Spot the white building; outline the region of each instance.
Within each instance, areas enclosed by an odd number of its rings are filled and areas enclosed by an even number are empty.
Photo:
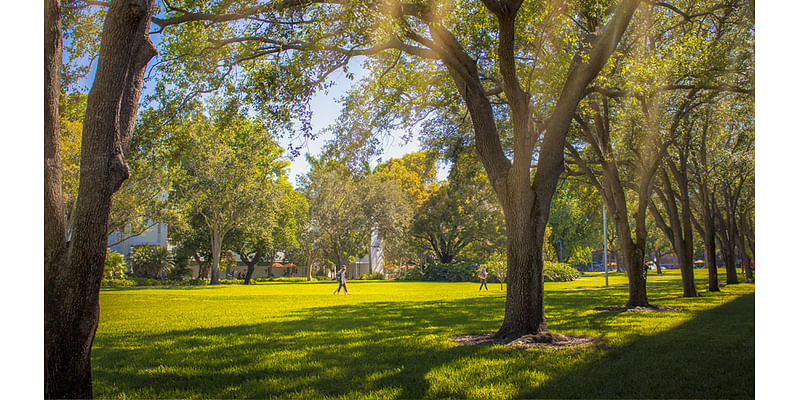
[[[167,224],[162,222],[154,225],[141,235],[130,237],[130,233],[125,233],[115,232],[109,235],[108,243],[113,245],[110,249],[123,255],[128,258],[130,254],[132,246],[141,245],[157,245],[166,248],[168,244],[168,229]]]

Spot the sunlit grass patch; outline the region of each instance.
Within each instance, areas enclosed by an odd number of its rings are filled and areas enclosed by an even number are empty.
[[[648,294],[652,303],[682,308],[685,312],[619,313],[596,311],[593,307],[625,305],[627,297],[625,274],[611,274],[607,289],[603,275],[590,275],[571,283],[545,283],[547,326],[556,333],[600,337],[599,345],[564,349],[512,349],[502,346],[463,346],[448,340],[451,336],[495,331],[501,323],[506,292],[490,283],[491,292],[477,292],[478,284],[422,282],[348,282],[352,296],[332,295],[335,284],[272,283],[198,288],[139,288],[104,290],[101,294],[101,320],[93,351],[95,395],[105,398],[419,398],[443,397],[496,399],[530,397],[752,397],[754,393],[754,284],[723,286],[722,292],[691,299],[682,299],[679,272],[669,270],[663,275],[650,274]],[[704,270],[697,270],[698,287],[703,288]]]

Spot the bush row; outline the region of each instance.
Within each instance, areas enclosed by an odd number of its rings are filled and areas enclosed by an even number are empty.
[[[404,275],[397,278],[397,280],[416,281],[434,281],[461,282],[478,281],[477,273],[480,268],[480,264],[472,261],[461,261],[448,264],[440,263],[434,263],[420,266],[410,270]]]
[[[384,274],[383,274],[379,272],[376,272],[372,273],[365,273],[361,274],[358,278],[360,280],[381,280],[385,279]]]
[[[581,272],[576,269],[571,267],[567,264],[561,263],[556,263],[546,262],[543,271],[545,282],[564,282],[576,280],[581,277]]]
[[[475,282],[479,281],[477,274],[480,268],[480,262],[462,261],[449,264],[435,263],[418,267],[410,270],[404,275],[397,278],[397,280],[416,281],[437,281],[460,282]],[[579,278],[582,274],[578,270],[567,265],[569,264],[545,262],[544,271],[544,280],[547,282],[561,282],[572,281]],[[495,283],[500,281],[491,273],[487,280]]]

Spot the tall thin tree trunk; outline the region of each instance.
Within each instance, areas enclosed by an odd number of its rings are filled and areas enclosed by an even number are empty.
[[[736,269],[734,248],[731,248],[730,244],[723,240],[720,240],[720,245],[722,256],[723,261],[725,265],[726,273],[726,284],[730,285],[734,284],[738,284],[737,270]]]
[[[221,256],[221,249],[222,245],[223,235],[217,227],[212,228],[211,242],[212,252],[211,275],[210,284],[215,285],[219,284],[219,268]]]
[[[314,258],[314,251],[310,249],[310,250],[306,252],[307,258],[307,281],[310,282],[313,280],[312,273],[312,269]]]
[[[710,223],[706,223],[705,226],[706,226],[704,234],[704,246],[705,264],[708,270],[709,290],[711,292],[718,292],[720,291],[718,279],[718,274],[716,262],[716,245],[714,237],[714,226],[713,221]]]
[[[748,249],[745,230],[746,214],[740,211],[739,218],[740,216],[737,240],[737,246],[740,250],[742,260],[745,274],[746,282],[753,283],[754,279],[753,272],[751,266],[751,260]]]
[[[61,167],[56,153],[58,140],[57,113],[52,113],[53,93],[57,95],[60,84],[56,65],[60,65],[60,20],[57,1],[45,1],[45,103],[46,107],[45,156],[45,398],[92,398],[90,353],[99,318],[99,292],[108,237],[108,222],[113,195],[128,176],[125,154],[129,148],[146,64],[156,53],[147,33],[155,1],[116,0],[111,2],[104,24],[96,76],[88,98],[82,136],[80,180],[73,230],[68,248],[65,248],[63,206],[58,205],[63,199],[51,195],[60,194],[60,182],[54,171]]]

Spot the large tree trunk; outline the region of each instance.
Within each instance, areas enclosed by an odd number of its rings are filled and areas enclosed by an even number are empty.
[[[113,195],[128,176],[128,169],[124,158],[129,146],[137,111],[146,64],[156,53],[148,34],[154,1],[112,1],[104,23],[97,72],[88,100],[82,138],[80,183],[74,220],[74,229],[64,258],[65,241],[62,228],[65,216],[56,214],[62,208],[55,204],[63,200],[49,194],[60,194],[60,183],[52,173],[59,166],[57,157],[52,159],[53,142],[58,140],[57,120],[50,120],[55,114],[46,111],[45,152],[45,203],[45,398],[92,398],[90,352],[99,318],[99,293],[108,236],[108,222]],[[45,105],[52,107],[52,93],[58,93],[58,72],[51,72],[61,58],[54,53],[60,52],[59,38],[55,31],[59,30],[58,1],[47,1],[46,5],[45,46]]]
[[[528,334],[537,334],[547,332],[544,310],[543,291],[543,254],[544,228],[538,229],[535,225],[530,198],[532,194],[528,188],[523,189],[528,189],[527,198],[527,207],[523,204],[504,208],[505,221],[508,233],[507,246],[507,259],[508,271],[506,303],[504,321],[497,333],[497,337],[508,338],[515,338]]]
[[[645,251],[645,245],[644,240],[634,239],[629,235],[620,235],[620,241],[622,249],[622,256],[626,261],[626,271],[629,283],[629,298],[625,307],[649,307],[650,305],[647,297],[646,278],[646,268],[644,263]]]

